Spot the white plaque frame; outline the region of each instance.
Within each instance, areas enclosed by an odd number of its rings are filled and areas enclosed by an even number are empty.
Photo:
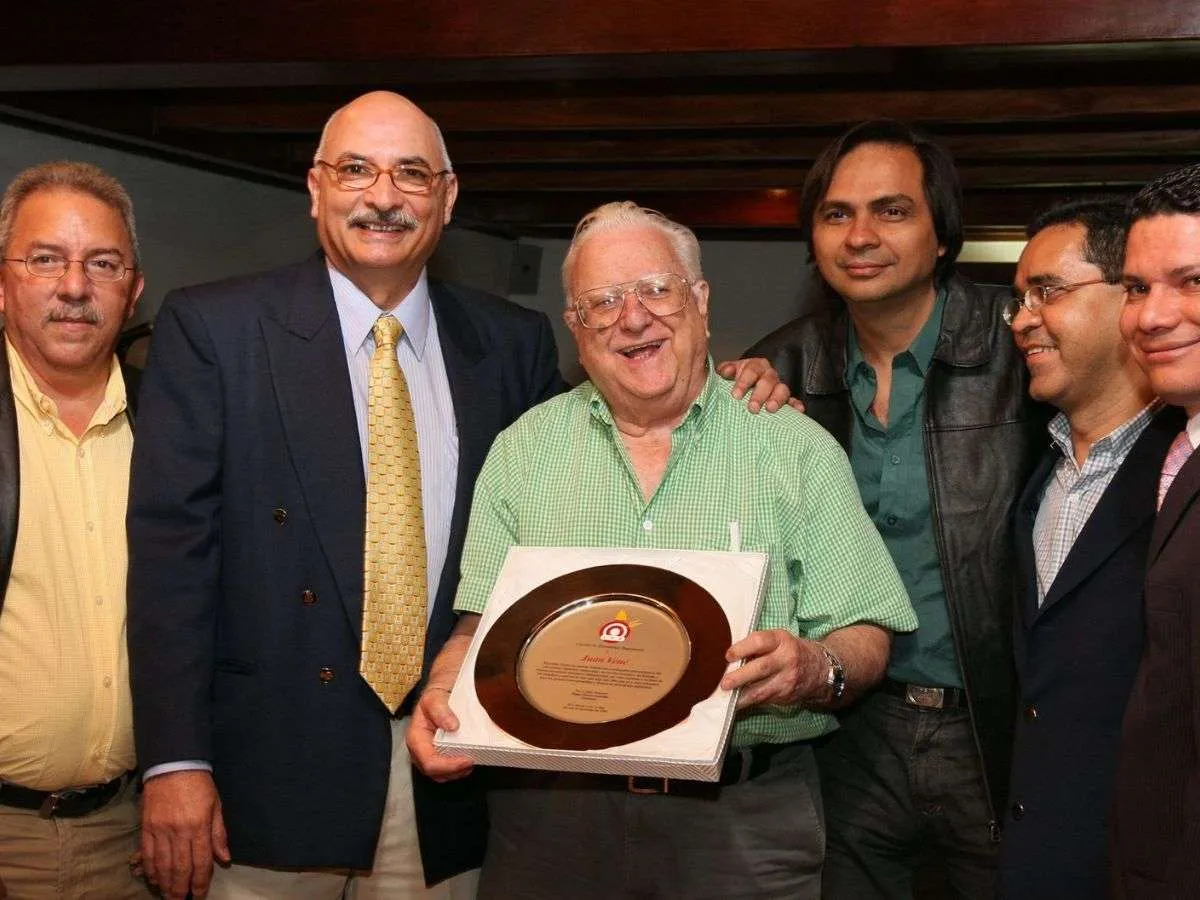
[[[441,755],[466,755],[479,764],[546,770],[672,778],[705,781],[718,781],[734,718],[736,693],[718,689],[694,707],[687,719],[655,735],[632,743],[598,750],[560,750],[534,747],[504,732],[488,716],[475,692],[474,671],[480,645],[501,614],[536,587],[575,570],[605,565],[643,565],[669,570],[692,580],[711,594],[727,616],[733,643],[745,637],[753,628],[760,613],[769,559],[765,553],[656,550],[525,547],[510,548],[450,697],[450,706],[461,722],[457,732],[437,731],[434,744]]]

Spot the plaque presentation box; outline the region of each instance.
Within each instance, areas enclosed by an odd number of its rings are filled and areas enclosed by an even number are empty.
[[[549,770],[717,781],[733,722],[736,695],[718,688],[719,676],[730,668],[724,661],[724,649],[750,632],[760,613],[768,556],[758,553],[572,548],[516,547],[510,549],[450,697],[450,706],[461,722],[458,732],[438,731],[434,744],[442,755],[466,755],[479,764]]]

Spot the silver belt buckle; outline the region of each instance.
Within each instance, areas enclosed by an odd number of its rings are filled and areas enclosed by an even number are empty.
[[[907,703],[917,707],[935,709],[942,709],[944,705],[944,688],[929,687],[911,684],[907,684],[905,698]]]

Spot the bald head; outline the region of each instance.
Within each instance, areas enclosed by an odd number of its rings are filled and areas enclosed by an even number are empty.
[[[428,160],[436,168],[452,171],[452,166],[441,131],[435,122],[418,107],[406,98],[391,91],[374,91],[360,96],[335,111],[325,123],[314,157],[314,163],[325,158],[336,137],[346,129],[354,129],[358,123],[365,121],[400,121],[407,122],[416,127],[429,129],[439,152],[439,160]]]

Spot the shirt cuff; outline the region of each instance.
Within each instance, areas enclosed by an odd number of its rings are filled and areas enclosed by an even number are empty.
[[[203,760],[183,760],[174,762],[161,764],[150,767],[143,775],[143,782],[157,776],[182,771],[212,771],[212,764]]]

